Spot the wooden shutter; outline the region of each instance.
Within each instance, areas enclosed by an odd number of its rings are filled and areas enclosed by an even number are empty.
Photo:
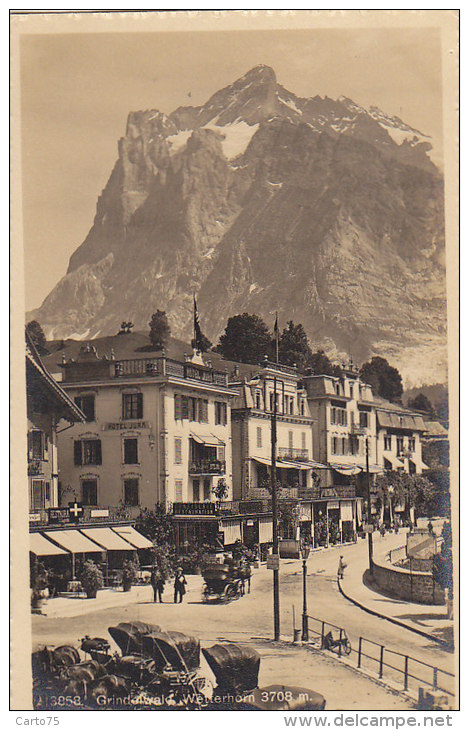
[[[77,465],[82,465],[82,442],[79,440],[74,442],[74,464]]]
[[[143,395],[142,393],[138,393],[136,398],[137,404],[137,413],[136,418],[140,419],[143,418]]]
[[[186,396],[182,396],[181,399],[181,418],[184,419],[188,419],[189,414],[189,410],[188,397]]]
[[[217,447],[217,460],[223,462],[225,461],[225,446],[223,445],[221,445]]]
[[[179,394],[175,394],[174,397],[174,406],[175,410],[174,414],[175,420],[181,419],[182,417],[182,405],[181,401],[182,401],[181,397]]]
[[[97,439],[96,444],[96,462],[94,462],[98,465],[102,465],[102,452],[101,441]]]

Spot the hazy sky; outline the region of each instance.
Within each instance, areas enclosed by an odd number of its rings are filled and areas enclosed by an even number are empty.
[[[117,156],[117,141],[124,133],[128,111],[153,108],[169,113],[181,104],[202,104],[217,90],[231,83],[259,62],[274,67],[280,84],[300,96],[348,96],[362,106],[376,105],[434,138],[434,148],[442,151],[440,46],[438,29],[375,29],[337,29],[156,33],[117,33],[26,35],[21,37],[21,75],[23,186],[26,310],[38,306],[65,272],[70,255],[84,239],[92,224],[97,198],[106,183]]]

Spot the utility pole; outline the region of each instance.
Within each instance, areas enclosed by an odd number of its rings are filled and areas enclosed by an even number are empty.
[[[276,465],[277,422],[277,379],[274,375],[273,406],[271,420],[271,483],[272,505],[273,552],[273,556],[277,556],[273,571],[273,600],[274,622],[274,640],[279,640],[280,636],[280,616],[279,593],[279,560],[277,514],[277,488]]]
[[[367,513],[368,529],[371,529],[372,525],[371,510],[370,476],[369,469],[369,440],[367,435],[365,438],[366,470],[367,492],[368,508]],[[373,535],[371,531],[368,531],[368,543],[369,565],[369,570],[371,575],[373,575]]]

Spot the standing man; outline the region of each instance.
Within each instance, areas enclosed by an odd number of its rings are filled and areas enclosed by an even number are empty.
[[[185,587],[187,583],[182,568],[178,568],[176,573],[174,585],[174,603],[182,603],[184,595],[186,591]]]
[[[158,596],[160,604],[163,602],[162,597],[164,591],[165,581],[161,572],[159,568],[154,567],[152,571],[151,577],[150,581],[153,589],[153,602],[156,602]]]
[[[346,567],[347,564],[343,561],[343,556],[341,555],[339,559],[338,568],[337,573],[338,579],[343,579],[344,575],[344,571]]]

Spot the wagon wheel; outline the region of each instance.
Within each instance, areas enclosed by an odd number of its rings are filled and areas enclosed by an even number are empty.
[[[229,583],[225,590],[225,597],[230,600],[236,598],[238,595],[238,588],[236,584],[232,583]]]
[[[348,656],[351,653],[352,649],[351,643],[347,637],[344,641],[343,646],[344,653]]]

